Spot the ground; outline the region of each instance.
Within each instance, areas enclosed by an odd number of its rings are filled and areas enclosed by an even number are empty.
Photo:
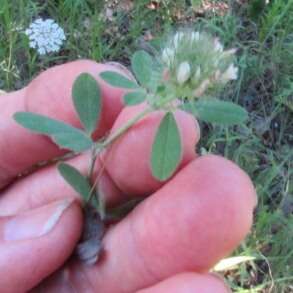
[[[41,71],[51,66],[80,58],[89,58],[100,62],[112,60],[128,65],[130,55],[138,48],[149,49],[149,44],[158,45],[164,33],[171,32],[177,27],[185,26],[196,29],[207,30],[220,38],[227,47],[238,48],[237,60],[240,71],[238,80],[228,85],[218,98],[235,101],[246,108],[250,118],[245,127],[220,127],[216,125],[202,124],[203,137],[197,151],[204,153],[216,153],[224,155],[238,163],[252,178],[257,190],[259,201],[251,234],[234,254],[236,256],[252,256],[256,259],[238,264],[234,269],[226,268],[222,273],[235,292],[293,292],[293,232],[293,188],[293,147],[293,0],[276,0],[272,1],[258,0],[249,1],[163,0],[159,1],[139,0],[135,1],[55,0],[42,1],[22,0],[1,0],[0,11],[0,89],[7,91],[14,90],[22,87]],[[60,53],[40,57],[34,50],[29,48],[28,40],[23,32],[36,17],[53,18],[64,29],[67,39]]]

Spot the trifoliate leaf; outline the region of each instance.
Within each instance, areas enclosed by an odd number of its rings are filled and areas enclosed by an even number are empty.
[[[112,86],[115,87],[117,87],[129,89],[135,89],[139,88],[139,85],[135,82],[116,72],[112,71],[105,71],[100,74],[100,76],[101,78]]]
[[[101,110],[101,96],[99,87],[97,82],[90,74],[86,73],[81,73],[74,82],[72,91],[72,95],[75,108],[84,127],[88,134],[92,134],[96,127],[97,122],[99,118]]]
[[[202,99],[195,102],[189,102],[183,105],[182,108],[184,110],[192,113],[198,118],[202,120],[207,122],[225,125],[243,124],[248,117],[247,111],[242,107],[238,105],[231,102],[218,100],[216,99],[206,98],[208,99]]]
[[[151,167],[153,176],[162,182],[172,176],[178,166],[181,159],[182,152],[181,149],[181,143],[179,130],[175,119],[172,113],[168,112],[164,117],[161,122],[156,134],[154,142],[152,147],[151,162]]]
[[[72,166],[65,163],[59,163],[58,166],[58,170],[67,183],[78,193],[80,194],[85,202],[89,199],[91,191],[91,187],[87,178],[82,175],[79,171]]]
[[[134,92],[130,92],[124,95],[123,99],[125,104],[130,106],[142,103],[145,99],[146,97],[146,93],[142,91],[132,91]]]
[[[146,52],[142,50],[135,52],[131,60],[131,66],[136,78],[142,86],[149,88],[153,71],[153,58]]]
[[[83,131],[63,122],[56,120],[52,119],[48,117],[33,113],[29,112],[18,112],[14,114],[14,118],[19,124],[28,129],[34,132],[50,136],[61,148],[65,148],[71,150],[75,152],[80,152],[88,149],[92,147],[93,142]]]

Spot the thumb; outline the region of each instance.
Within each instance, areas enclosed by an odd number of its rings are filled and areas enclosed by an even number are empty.
[[[24,213],[14,216],[4,217],[0,218],[0,276],[0,287],[2,293],[14,292],[26,292],[35,286],[45,278],[59,268],[71,254],[80,236],[82,225],[82,215],[81,210],[77,203],[70,199],[63,199]]]

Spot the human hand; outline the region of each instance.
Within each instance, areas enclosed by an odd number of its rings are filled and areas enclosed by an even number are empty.
[[[123,220],[108,229],[103,241],[104,252],[100,261],[93,266],[87,266],[73,259],[63,265],[71,254],[80,236],[82,228],[82,214],[77,195],[57,172],[55,165],[47,166],[17,180],[16,176],[37,163],[65,154],[47,138],[30,133],[15,123],[11,115],[18,111],[31,111],[62,120],[76,126],[80,126],[71,101],[71,87],[76,76],[82,72],[88,72],[95,76],[113,65],[100,65],[90,61],[79,61],[53,68],[43,73],[24,89],[0,97],[0,186],[4,188],[9,183],[0,196],[0,284],[1,292],[25,292],[32,289],[36,292],[128,292],[228,292],[222,281],[207,272],[217,262],[232,251],[247,234],[251,226],[253,209],[256,203],[255,191],[249,177],[233,163],[221,157],[212,155],[196,157],[194,147],[199,138],[199,129],[193,117],[178,110],[175,115],[184,145],[181,167],[177,174],[163,186],[152,177],[148,162],[153,137],[162,113],[153,113],[141,121],[116,142],[111,149],[109,155],[105,154],[96,164],[96,174],[105,161],[106,169],[101,178],[100,185],[109,205],[115,206],[129,197],[151,195]],[[116,128],[140,110],[139,105],[123,109],[122,100],[123,92],[100,81],[103,101],[103,114],[96,133],[99,138],[112,127]],[[83,154],[68,161],[84,173],[87,168],[88,154]]]

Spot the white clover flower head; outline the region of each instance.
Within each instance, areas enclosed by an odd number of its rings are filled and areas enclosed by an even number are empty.
[[[190,64],[186,61],[183,61],[179,66],[177,72],[177,82],[181,85],[182,85],[190,78],[191,70]]]
[[[164,83],[168,83],[173,87],[184,87],[182,90],[186,96],[192,98],[210,94],[218,90],[228,82],[237,78],[238,68],[233,64],[234,56],[236,49],[231,49],[225,50],[219,38],[212,36],[206,32],[192,31],[187,29],[183,29],[171,36],[167,41],[166,47],[161,52],[161,58],[164,71],[162,79]],[[166,73],[168,73],[168,78],[166,78]]]
[[[25,30],[25,34],[29,37],[29,47],[36,49],[39,54],[42,55],[53,52],[58,52],[66,38],[64,31],[53,19],[48,19],[44,20],[40,18],[34,21],[34,22],[30,24],[29,28]]]

